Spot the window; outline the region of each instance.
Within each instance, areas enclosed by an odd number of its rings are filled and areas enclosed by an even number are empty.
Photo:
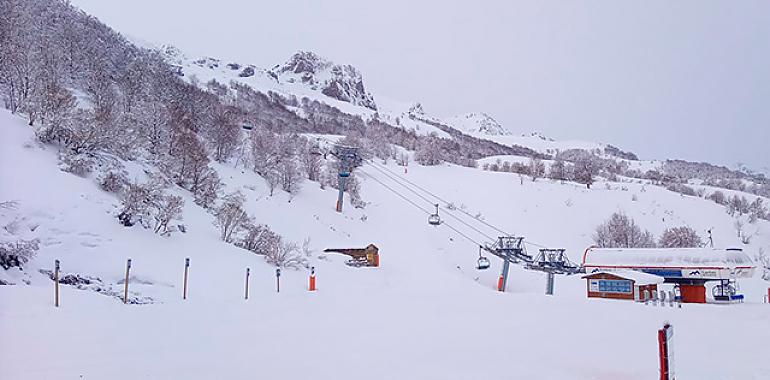
[[[599,291],[609,293],[631,293],[632,291],[631,280],[609,280],[599,279]]]

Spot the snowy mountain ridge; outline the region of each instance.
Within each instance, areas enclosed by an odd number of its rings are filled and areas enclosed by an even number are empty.
[[[504,127],[493,118],[487,114],[482,112],[473,112],[463,115],[455,116],[444,120],[445,122],[464,132],[474,135],[502,136],[511,135],[511,132]]]

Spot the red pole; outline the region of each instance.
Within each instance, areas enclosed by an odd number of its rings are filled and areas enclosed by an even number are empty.
[[[316,289],[316,280],[314,272],[314,267],[312,267],[311,270],[311,272],[309,280],[309,291],[315,291]]]
[[[665,334],[665,329],[659,329],[658,332],[659,357],[659,363],[660,373],[659,380],[668,380],[667,367],[666,349]]]

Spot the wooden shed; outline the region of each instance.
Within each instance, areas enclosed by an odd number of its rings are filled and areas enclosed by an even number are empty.
[[[624,299],[629,300],[644,301],[645,294],[651,294],[657,291],[657,285],[664,282],[664,278],[659,276],[636,271],[598,271],[581,277],[587,280],[587,296],[590,298]]]
[[[324,252],[334,252],[344,254],[350,256],[352,259],[346,264],[353,266],[360,266],[379,267],[379,248],[373,244],[369,244],[366,248],[346,248],[334,249],[336,248],[325,249]]]

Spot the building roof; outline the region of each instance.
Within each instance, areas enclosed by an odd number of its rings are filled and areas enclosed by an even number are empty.
[[[617,271],[600,271],[591,273],[586,275],[582,277],[584,279],[591,278],[596,275],[603,274],[613,275],[627,279],[632,280],[638,285],[657,284],[663,283],[665,279],[663,277],[638,271],[628,270],[619,270]]]
[[[690,248],[589,248],[583,256],[583,267],[652,267],[701,268],[705,267],[729,269],[739,267],[755,267],[754,263],[747,254],[740,249]]]

